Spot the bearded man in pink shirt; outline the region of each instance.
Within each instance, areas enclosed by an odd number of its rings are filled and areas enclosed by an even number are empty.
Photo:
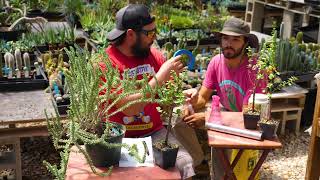
[[[250,70],[247,52],[247,48],[250,47],[259,50],[259,44],[258,39],[254,34],[250,34],[250,30],[249,25],[242,20],[237,18],[231,18],[224,23],[223,31],[214,33],[220,40],[221,53],[213,57],[208,66],[205,78],[199,92],[193,89],[186,93],[189,97],[188,101],[192,104],[193,108],[196,112],[204,108],[206,104],[210,99],[215,90],[220,99],[220,102],[224,109],[228,111],[242,111],[243,107],[247,105],[253,88],[253,83],[256,75],[254,71]],[[190,139],[194,139],[194,130],[191,128],[203,128],[205,123],[205,112],[200,112],[191,114],[187,108],[185,111],[185,115],[182,120],[186,123],[185,127],[180,129],[176,128],[175,133],[177,137],[184,146],[194,157],[193,152],[199,155],[199,159],[203,158],[203,153],[197,140],[191,142]],[[213,179],[221,179],[223,176],[223,170],[218,158],[214,158],[212,163],[215,170]],[[260,82],[256,92],[262,92],[263,83]],[[226,153],[230,156],[230,152]],[[184,138],[187,141],[183,141]]]

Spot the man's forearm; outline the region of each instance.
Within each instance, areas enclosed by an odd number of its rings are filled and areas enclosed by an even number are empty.
[[[149,103],[141,102],[140,103],[136,103],[130,106],[122,111],[125,115],[130,116],[136,115],[143,111],[145,106]],[[140,93],[136,93],[138,94],[134,94],[122,99],[117,103],[116,107],[119,108],[125,106],[127,103],[138,100],[143,98],[143,95]],[[156,79],[154,78],[152,78],[149,82],[149,84],[153,90],[156,87],[157,83]],[[149,98],[151,97],[151,94],[146,94],[146,97]]]
[[[205,107],[206,103],[207,103],[205,99],[200,97],[199,97],[197,102],[194,104],[193,103],[193,107],[195,110],[199,110]]]

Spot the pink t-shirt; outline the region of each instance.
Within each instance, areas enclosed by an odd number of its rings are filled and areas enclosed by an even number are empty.
[[[218,54],[212,58],[207,69],[206,75],[202,85],[209,89],[217,90],[217,94],[220,98],[221,104],[227,109],[231,111],[237,112],[242,111],[243,104],[248,104],[248,100],[252,92],[254,80],[255,80],[255,73],[247,67],[249,63],[247,57],[243,58],[243,63],[237,68],[232,69],[227,67],[226,63],[227,59],[224,58],[223,54]],[[256,93],[262,93],[262,87],[265,87],[265,82],[264,84],[260,82],[257,88]]]
[[[106,49],[106,53],[109,55],[109,58],[114,66],[118,67],[120,74],[127,70],[129,71],[129,75],[137,73],[137,79],[142,79],[143,74],[153,74],[157,72],[160,68],[164,61],[164,57],[156,48],[151,48],[151,54],[146,58],[129,57],[121,53],[116,47],[111,45]],[[144,111],[139,113],[139,115],[135,116],[127,116],[121,112],[116,114],[109,119],[112,121],[117,122],[126,125],[126,137],[134,137],[141,136],[160,130],[163,126],[161,118],[160,120],[160,115],[156,108],[159,105],[155,103],[149,103],[144,107]],[[99,64],[102,69],[106,68],[104,64]],[[116,110],[112,108],[110,113]]]

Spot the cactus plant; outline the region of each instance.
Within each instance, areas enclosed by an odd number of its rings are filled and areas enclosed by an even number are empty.
[[[297,60],[297,55],[299,52],[299,48],[297,44],[295,44],[290,50],[290,52],[289,57],[290,61],[288,65],[288,69],[293,70],[294,70],[295,64],[299,64],[299,62]]]
[[[13,69],[14,67],[14,57],[12,53],[7,52],[4,57],[5,58],[6,66],[7,67]]]
[[[299,44],[299,48],[303,51],[306,51],[306,44]]]
[[[57,65],[58,68],[62,68],[64,65],[63,54],[60,53],[58,56],[58,60]]]
[[[8,78],[12,78],[13,74],[14,66],[14,57],[10,52],[7,57],[8,69]]]
[[[26,67],[26,70],[30,71],[31,70],[30,65],[30,58],[29,53],[25,52],[23,55],[24,67]]]
[[[22,70],[22,60],[21,53],[20,49],[16,49],[15,52],[14,56],[15,55],[16,64],[16,68],[20,70]]]
[[[43,56],[42,61],[43,66],[46,72],[47,70],[48,72],[48,65],[47,64],[50,60],[51,62],[51,54],[47,53],[46,52]]]
[[[8,68],[9,66],[8,62],[10,62],[8,60],[11,53],[10,52],[6,52],[4,56],[5,63],[5,67]]]
[[[296,38],[297,43],[301,44],[303,40],[303,31],[302,33],[301,31],[297,33]]]

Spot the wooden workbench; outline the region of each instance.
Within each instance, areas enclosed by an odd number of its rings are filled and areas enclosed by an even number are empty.
[[[37,122],[45,121],[46,117],[44,111],[47,111],[48,115],[55,114],[53,105],[50,98],[51,98],[50,94],[44,92],[44,90],[36,90],[34,91],[12,92],[0,92],[0,108],[1,106],[0,115],[0,125],[4,125],[20,123]]]
[[[13,92],[0,92],[0,144],[5,145],[13,145],[13,151],[9,153],[10,155],[2,157],[2,161],[0,163],[0,169],[15,169],[15,178],[18,180],[22,180],[21,162],[20,137],[44,136],[48,135],[47,127],[44,125],[40,126],[26,127],[22,126],[21,128],[16,125],[21,124],[25,124],[35,122],[45,122],[46,118],[44,110],[46,110],[49,116],[54,115],[54,107],[52,103],[50,94],[46,94],[43,90],[34,90],[36,91]]]

